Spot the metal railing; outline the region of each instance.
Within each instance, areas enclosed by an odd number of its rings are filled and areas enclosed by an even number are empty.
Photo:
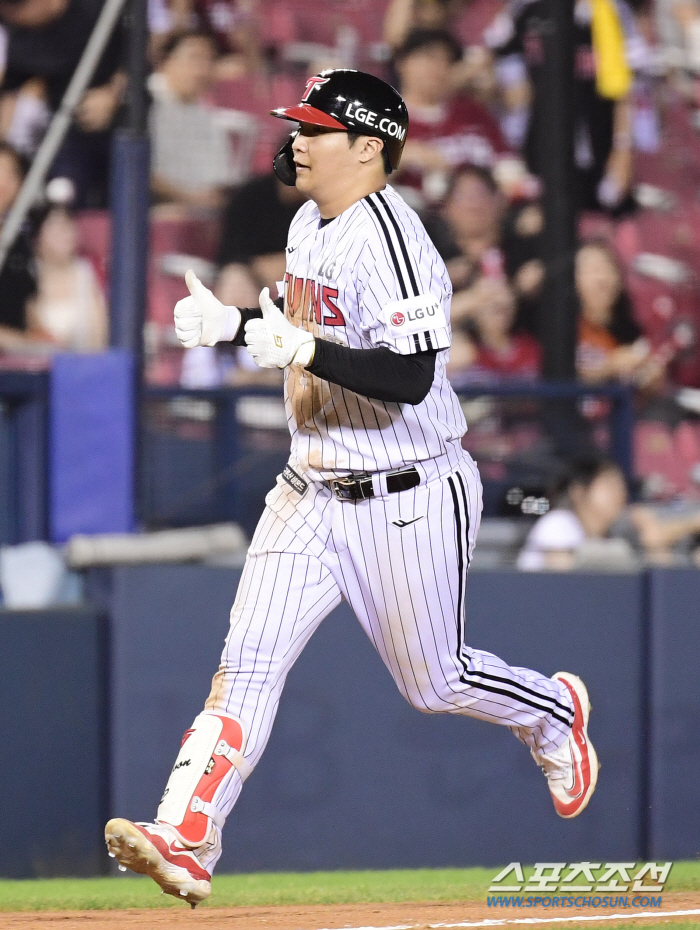
[[[193,512],[207,500],[211,511],[219,520],[238,520],[247,495],[240,488],[259,475],[260,455],[246,448],[245,437],[257,429],[280,430],[279,448],[286,442],[284,417],[281,413],[282,394],[279,387],[248,385],[242,387],[195,390],[176,387],[147,386],[144,391],[144,402],[171,401],[204,402],[209,405],[209,441],[211,445],[208,471],[188,485],[185,497],[178,502],[181,511]],[[50,394],[50,373],[0,372],[0,544],[46,538],[48,528],[50,455],[48,437]],[[481,397],[504,399],[540,400],[563,404],[565,429],[567,409],[583,398],[594,397],[609,401],[609,453],[629,477],[632,471],[633,394],[629,389],[615,384],[592,387],[571,383],[473,384],[457,392],[463,401]],[[156,514],[141,513],[142,523],[178,524],[177,508]],[[272,405],[259,405],[266,399],[280,401],[279,416]],[[158,475],[149,478],[157,484]]]

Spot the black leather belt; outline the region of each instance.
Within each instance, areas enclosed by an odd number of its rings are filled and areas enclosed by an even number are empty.
[[[325,482],[337,499],[354,501],[368,499],[375,496],[373,485],[372,475],[368,473],[358,473]],[[388,493],[394,493],[410,489],[420,484],[420,476],[416,467],[412,466],[404,470],[386,473],[386,485]]]

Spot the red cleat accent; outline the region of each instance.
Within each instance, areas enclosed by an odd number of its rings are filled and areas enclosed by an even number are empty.
[[[599,767],[596,753],[587,733],[590,705],[586,688],[581,679],[569,673],[560,672],[551,677],[563,684],[571,694],[574,710],[574,720],[570,734],[563,744],[551,753],[532,753],[535,760],[544,770],[556,812],[563,818],[573,818],[582,812],[587,805],[596,787]]]
[[[150,877],[167,893],[186,901],[193,907],[208,897],[211,891],[210,875],[200,864],[194,851],[180,844],[175,833],[167,824],[136,824],[120,818],[116,818],[109,821],[105,828],[105,838],[110,855],[123,867]]]

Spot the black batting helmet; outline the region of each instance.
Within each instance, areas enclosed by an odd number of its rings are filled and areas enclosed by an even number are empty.
[[[391,169],[395,170],[399,165],[407,134],[409,121],[407,108],[399,93],[387,83],[371,74],[349,69],[324,70],[319,74],[309,78],[299,105],[272,110],[271,115],[285,119],[354,132],[383,139]],[[293,171],[294,167],[291,162],[291,145],[289,141],[275,159],[275,170],[286,183],[291,182],[283,176],[285,167]]]

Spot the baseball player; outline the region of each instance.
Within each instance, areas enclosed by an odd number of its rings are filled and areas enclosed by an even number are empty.
[[[595,788],[599,764],[587,733],[589,702],[584,682],[569,673],[546,676],[505,662],[466,643],[464,613],[467,574],[481,517],[481,486],[476,465],[460,444],[466,427],[460,405],[444,374],[450,343],[450,279],[418,216],[386,182],[399,164],[408,128],[408,113],[400,94],[379,78],[357,71],[332,69],[309,79],[299,104],[272,114],[300,124],[273,162],[279,178],[309,196],[290,226],[285,277],[277,305],[263,289],[259,309],[226,308],[188,271],[190,295],[175,307],[176,330],[185,347],[230,341],[246,347],[259,367],[284,369],[286,410],[292,439],[290,460],[269,494],[242,573],[221,662],[204,709],[186,732],[153,824],[111,819],[105,831],[108,850],[122,866],[151,876],[164,891],[196,905],[210,894],[210,876],[220,855],[222,826],[266,746],[287,674],[316,627],[345,597],[405,698],[422,712],[463,714],[509,727],[543,769],[558,815],[573,818],[585,808]]]

